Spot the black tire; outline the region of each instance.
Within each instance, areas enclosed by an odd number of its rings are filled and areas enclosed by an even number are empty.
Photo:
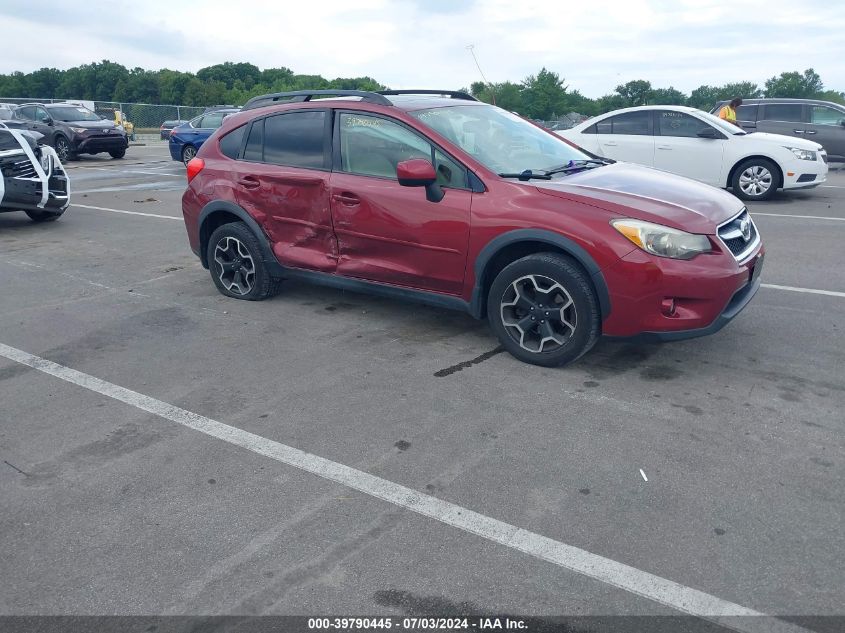
[[[760,158],[751,158],[740,163],[733,173],[731,184],[734,195],[743,200],[750,201],[758,201],[770,199],[782,185],[782,178],[781,173],[777,165],[768,159]]]
[[[56,213],[47,211],[27,210],[25,212],[31,220],[38,223],[51,222],[56,220],[63,215],[63,212]]]
[[[109,151],[109,155],[114,159],[123,159],[126,153],[126,149],[120,149],[122,150],[117,150]]]
[[[182,161],[185,165],[194,157],[195,157],[197,152],[196,148],[191,145],[185,145],[183,148],[181,153]]]
[[[222,225],[212,233],[207,246],[207,259],[214,284],[223,295],[237,299],[255,301],[263,300],[273,296],[278,292],[281,280],[271,276],[262,258],[258,240],[248,227],[241,221]]]
[[[75,156],[72,151],[71,145],[67,138],[61,134],[57,134],[54,141],[54,149],[60,161],[63,163],[70,160],[74,160]]]
[[[487,302],[487,314],[491,327],[506,350],[518,359],[528,363],[549,367],[559,366],[574,362],[592,348],[600,336],[600,312],[596,295],[588,276],[576,262],[568,257],[554,253],[536,253],[512,262],[501,271],[490,286]],[[549,311],[549,301],[556,307]]]

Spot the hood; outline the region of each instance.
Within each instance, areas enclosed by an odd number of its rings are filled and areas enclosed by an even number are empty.
[[[760,132],[754,132],[743,136],[737,136],[736,139],[750,139],[756,142],[762,142],[780,147],[790,147],[814,151],[820,151],[823,147],[818,143],[805,139],[791,136]]]
[[[99,130],[102,129],[116,129],[114,122],[109,120],[101,120],[97,121],[66,121],[62,123],[74,127]]]
[[[549,181],[531,181],[531,185],[545,194],[579,201],[596,206],[622,217],[628,217],[669,226],[693,233],[715,234],[716,226],[738,213],[744,206],[740,200],[728,192],[690,179],[634,164],[618,162],[614,164],[556,178]]]

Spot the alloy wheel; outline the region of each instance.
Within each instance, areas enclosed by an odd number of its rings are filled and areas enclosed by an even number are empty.
[[[505,291],[500,302],[500,310],[501,320],[509,336],[525,350],[534,353],[553,351],[565,345],[574,334],[577,326],[577,316],[574,302],[568,291],[558,282],[546,276],[533,274],[521,277],[512,282]]]
[[[751,165],[741,173],[739,180],[739,185],[741,189],[747,196],[758,197],[765,195],[772,186],[774,179],[772,174],[766,167],[759,165]]]
[[[223,237],[216,245],[214,253],[214,260],[217,267],[216,271],[223,286],[231,293],[243,296],[248,295],[254,287],[256,270],[255,263],[249,251],[243,243],[234,237]]]
[[[182,153],[183,161],[185,165],[192,159],[195,157],[197,152],[195,148],[191,146],[186,146]]]
[[[69,154],[69,150],[70,150],[68,142],[61,136],[56,139],[55,146],[55,151],[58,157],[61,162],[65,162]]]

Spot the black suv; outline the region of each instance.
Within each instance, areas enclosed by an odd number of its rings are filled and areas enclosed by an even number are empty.
[[[46,143],[53,147],[62,161],[74,159],[78,154],[95,154],[107,151],[113,159],[124,158],[128,144],[126,133],[118,128],[113,121],[103,118],[84,107],[65,103],[48,104],[32,103],[22,105],[15,109],[14,115],[17,120],[23,122],[25,128],[42,134]]]
[[[742,105],[737,108],[737,123],[748,132],[764,132],[803,138],[822,144],[827,153],[830,162],[845,162],[845,106],[831,102],[808,99],[778,98],[760,98],[758,99],[744,99]],[[711,112],[716,115],[728,101],[720,101]]]

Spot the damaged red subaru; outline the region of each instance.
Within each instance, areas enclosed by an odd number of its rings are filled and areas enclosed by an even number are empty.
[[[250,100],[240,113],[229,116],[187,167],[188,185],[182,205],[190,244],[223,295],[257,301],[275,294],[282,280],[296,278],[355,291],[375,293],[466,311],[478,319],[486,318],[505,349],[522,361],[547,366],[567,364],[587,353],[601,335],[667,341],[713,334],[738,314],[759,290],[764,248],[754,222],[740,200],[725,191],[684,178],[591,155],[515,115],[456,91],[307,91],[269,94]]]

